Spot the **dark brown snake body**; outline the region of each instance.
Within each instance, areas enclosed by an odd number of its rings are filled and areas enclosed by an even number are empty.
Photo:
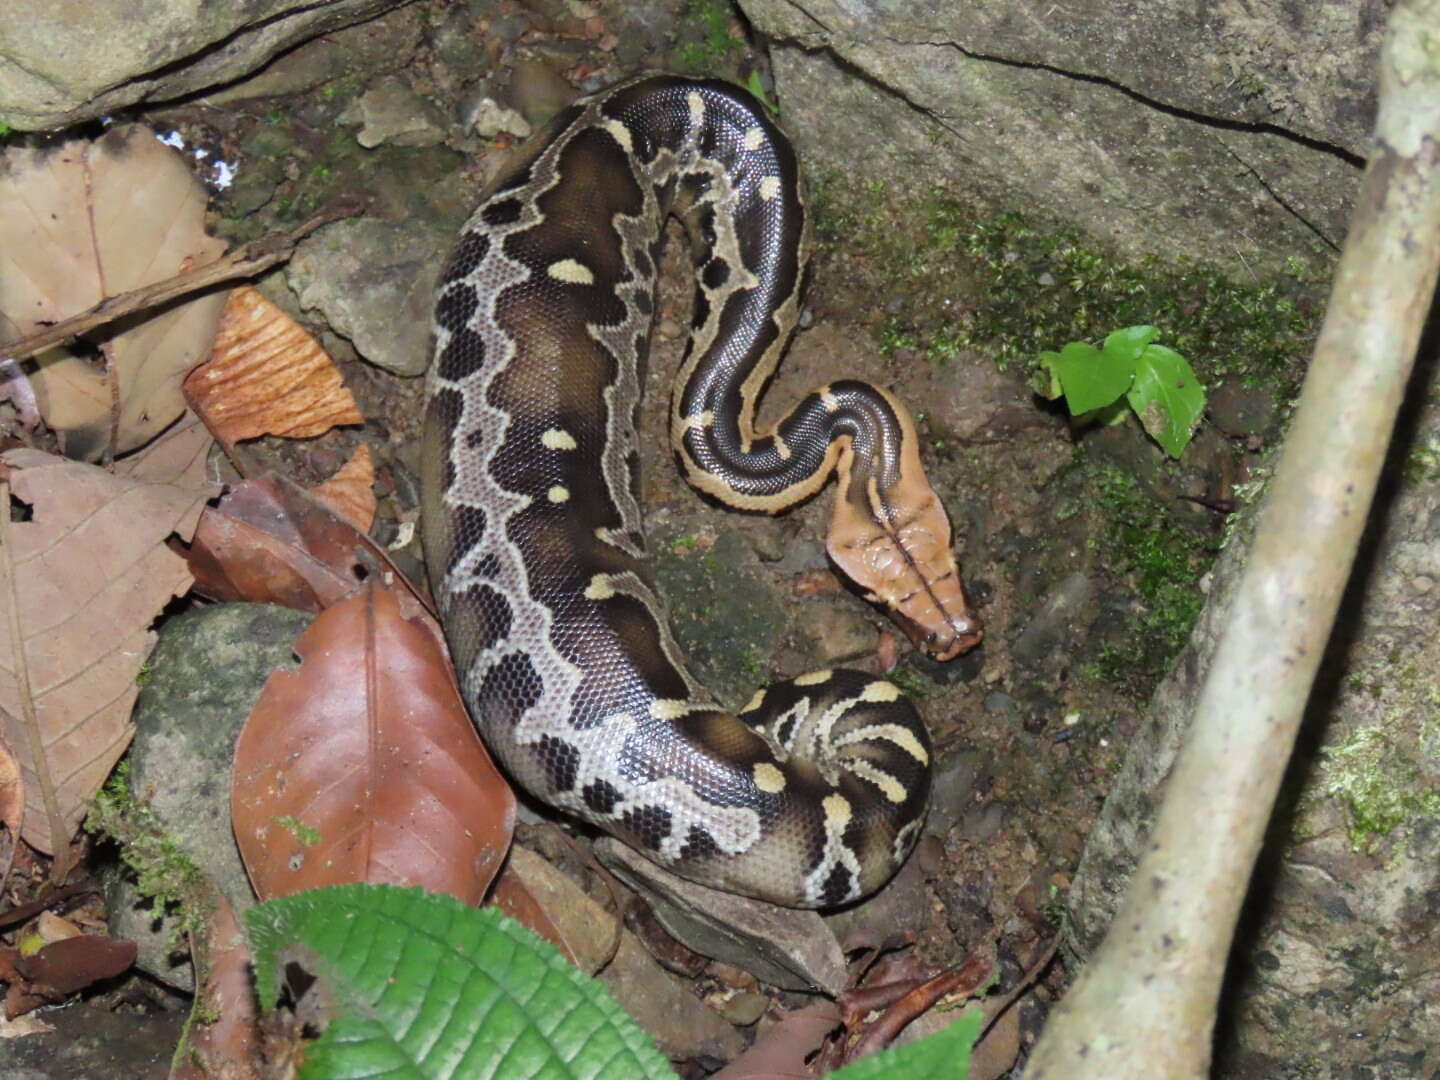
[[[949,522],[923,475],[913,421],[890,393],[858,381],[835,381],[808,394],[771,432],[753,428],[754,407],[794,325],[809,241],[795,154],[757,102],[737,86],[654,76],[620,85],[569,107],[525,147],[491,188],[467,224],[440,286],[426,420],[424,502],[427,562],[467,703],[488,744],[514,778],[545,802],[586,819],[687,878],[786,904],[818,908],[852,900],[878,887],[906,857],[923,821],[929,787],[930,747],[923,723],[891,683],[853,670],[818,672],[761,690],[739,716],[726,712],[689,675],[671,637],[646,559],[638,494],[637,422],[664,221],[678,214],[690,234],[697,284],[692,336],[671,403],[672,446],[691,485],[737,509],[777,512],[814,494],[833,472],[840,480],[828,548],[837,565],[883,603],[926,651],[947,659],[979,639],[950,550]]]

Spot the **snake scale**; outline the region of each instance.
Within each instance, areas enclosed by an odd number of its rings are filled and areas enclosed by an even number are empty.
[[[888,681],[856,671],[821,671],[761,690],[738,715],[726,711],[689,675],[675,645],[646,560],[638,493],[637,424],[665,220],[675,214],[687,228],[697,288],[689,347],[675,381],[670,415],[674,453],[691,485],[731,508],[774,513],[809,498],[836,474],[838,489],[828,542],[831,559],[933,656],[946,660],[980,639],[951,553],[949,520],[923,474],[914,422],[891,393],[859,381],[836,381],[812,391],[768,432],[755,429],[754,410],[796,320],[810,239],[794,150],[752,96],[727,82],[652,75],[621,84],[566,108],[509,162],[467,222],[441,281],[435,313],[435,352],[427,387],[423,479],[426,558],[464,697],[488,745],[513,777],[539,799],[611,833],[658,863],[699,882],[787,905],[824,908],[856,899],[882,884],[909,853],[923,821],[930,783],[929,738],[914,709]]]

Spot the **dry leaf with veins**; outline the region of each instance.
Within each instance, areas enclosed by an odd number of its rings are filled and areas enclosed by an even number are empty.
[[[206,193],[182,158],[141,125],[129,125],[112,130],[93,143],[77,141],[42,150],[11,148],[0,159],[0,340],[11,340],[84,311],[106,297],[168,278],[191,266],[211,262],[223,252],[223,243],[204,234]],[[38,368],[31,380],[45,422],[59,433],[68,456],[97,460],[110,446],[112,422],[116,423],[116,454],[141,446],[172,423],[184,409],[180,381],[208,352],[225,296],[222,291],[166,307],[156,315],[129,318],[99,332],[98,346],[112,369],[114,383],[99,364],[62,347],[37,356]]]
[[[362,882],[418,885],[477,905],[509,848],[515,807],[512,791],[491,762],[460,698],[437,622],[401,587],[373,587],[323,610],[294,644],[300,666],[271,674],[236,743],[231,794],[233,829],[251,882],[261,900],[331,884]]]
[[[23,838],[46,855],[65,849],[91,798],[132,738],[131,708],[138,693],[136,678],[156,639],[148,628],[165,603],[189,589],[192,578],[185,560],[165,546],[171,533],[188,540],[212,489],[150,483],[33,450],[19,449],[0,454],[0,481],[6,473],[13,496],[30,507],[29,521],[0,520],[0,736],[20,760],[27,797]]]
[[[364,419],[333,362],[311,335],[251,286],[243,286],[232,291],[223,312],[210,359],[184,379],[185,397],[218,439],[229,445],[268,434],[294,438],[317,436],[337,425],[363,423]]]
[[[368,533],[376,514],[377,502],[373,491],[374,475],[373,460],[368,446],[361,443],[346,463],[330,478],[310,490],[310,495],[362,533]]]

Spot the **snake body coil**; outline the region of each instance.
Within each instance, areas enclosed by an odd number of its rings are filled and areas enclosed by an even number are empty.
[[[426,558],[466,701],[488,744],[514,778],[542,800],[587,820],[686,877],[785,904],[819,908],[849,901],[879,886],[903,860],[918,835],[928,797],[930,748],[924,726],[890,683],[859,672],[818,672],[760,691],[738,717],[723,710],[688,674],[673,642],[647,566],[638,492],[637,422],[664,221],[675,213],[689,229],[697,282],[692,338],[672,396],[673,449],[693,486],[735,508],[775,512],[813,495],[834,472],[840,481],[828,550],[931,654],[947,659],[980,638],[961,591],[945,515],[922,473],[913,422],[891,394],[864,383],[838,380],[807,395],[771,432],[753,428],[754,407],[794,324],[807,252],[806,214],[793,150],[751,96],[726,83],[654,76],[626,83],[569,107],[520,152],[468,221],[440,286],[426,418],[424,484]]]

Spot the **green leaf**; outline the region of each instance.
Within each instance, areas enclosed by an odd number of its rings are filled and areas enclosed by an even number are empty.
[[[751,71],[744,85],[747,90],[763,104],[770,113],[777,117],[780,113],[779,104],[768,97],[757,71]]]
[[[1052,351],[1044,351],[1039,354],[1040,365],[1033,373],[1029,383],[1035,392],[1048,400],[1057,400],[1063,392],[1054,363],[1061,360],[1060,354]]]
[[[600,984],[576,971],[553,947],[495,909],[472,909],[450,897],[384,885],[341,885],[273,900],[251,909],[245,917],[261,999],[269,1008],[278,997],[283,964],[298,954],[304,967],[319,979],[333,1006],[322,1038],[307,1046],[299,1080],[346,1080],[383,1077],[389,1080],[676,1080],[667,1062]]]
[[[1070,342],[1057,354],[1042,354],[1042,363],[1050,367],[1060,381],[1071,415],[1076,416],[1110,404],[1125,394],[1133,380],[1133,364],[1122,358],[1117,363],[1117,358],[1083,342]]]
[[[1133,386],[1126,396],[1145,429],[1172,457],[1178,459],[1188,443],[1204,409],[1206,400],[1204,390],[1188,363],[1180,354],[1164,346],[1148,345],[1140,356]]]
[[[1113,357],[1117,364],[1123,363],[1133,370],[1145,348],[1160,333],[1155,326],[1137,325],[1114,331],[1105,338],[1102,351]]]
[[[828,1080],[949,1080],[965,1080],[968,1074],[972,1046],[978,1036],[983,1021],[983,1011],[977,1006],[969,1009],[947,1028],[931,1036],[900,1047],[879,1052],[828,1075]]]

